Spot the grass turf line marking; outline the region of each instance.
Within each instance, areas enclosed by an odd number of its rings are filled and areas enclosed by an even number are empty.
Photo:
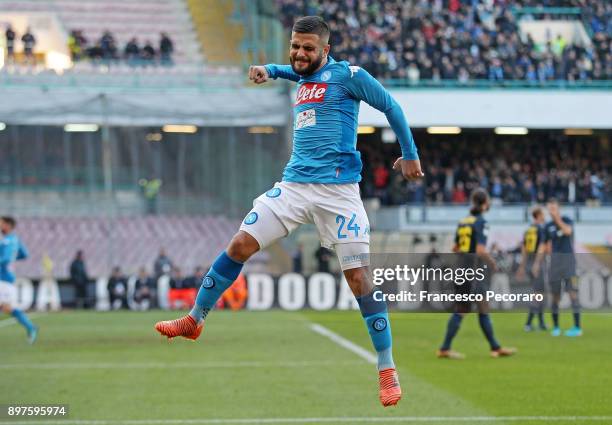
[[[215,368],[274,368],[278,367],[297,368],[314,366],[318,367],[323,366],[331,366],[336,367],[344,365],[348,365],[363,364],[359,361],[350,362],[320,361],[289,361],[271,362],[249,361],[238,361],[234,362],[201,362],[197,363],[189,362],[178,362],[168,363],[158,362],[136,363],[111,363],[107,362],[89,363],[22,363],[0,364],[0,370],[21,369],[43,370],[64,369],[154,369],[159,368],[164,369],[175,368],[179,369],[184,368],[204,369]]]
[[[338,334],[323,326],[315,323],[310,323],[310,329],[314,332],[326,337],[338,345],[354,353],[363,359],[367,362],[373,364],[377,364],[377,356],[371,352],[348,340]]]
[[[24,424],[39,425],[148,425],[164,424],[169,425],[196,425],[219,424],[280,424],[287,423],[296,424],[319,423],[387,423],[410,422],[498,422],[539,421],[544,422],[567,421],[579,422],[598,421],[612,421],[612,416],[404,416],[402,417],[323,417],[301,418],[254,418],[232,419],[171,419],[129,420],[33,420],[2,422],[3,425],[19,425]]]

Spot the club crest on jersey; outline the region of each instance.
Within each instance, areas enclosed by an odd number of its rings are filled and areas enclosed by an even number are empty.
[[[295,102],[295,107],[302,104],[313,103],[319,103],[324,101],[324,97],[328,86],[328,84],[324,83],[303,83],[300,87],[297,93],[296,101]]]
[[[331,78],[332,74],[331,71],[324,71],[321,75],[321,81],[327,81]]]

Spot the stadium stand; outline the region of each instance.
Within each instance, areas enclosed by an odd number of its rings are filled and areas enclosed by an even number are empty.
[[[174,44],[173,61],[175,65],[174,70],[160,69],[154,72],[166,73],[173,72],[188,72],[200,68],[205,61],[191,19],[186,3],[182,0],[163,1],[159,0],[114,0],[103,2],[92,0],[56,0],[43,2],[28,0],[22,1],[0,0],[0,12],[5,13],[48,13],[58,17],[67,34],[72,31],[80,31],[90,44],[95,44],[107,30],[113,35],[119,50],[123,51],[124,46],[135,36],[141,44],[148,40],[158,48],[161,32],[169,34]],[[93,70],[89,63],[79,61],[73,70],[80,73]],[[120,67],[111,67],[110,72],[126,72]],[[36,36],[36,27],[31,29]]]
[[[82,249],[86,256],[88,271],[92,276],[107,276],[112,267],[119,266],[127,273],[135,273],[142,266],[150,268],[159,251],[160,247],[164,247],[170,256],[185,270],[191,270],[196,266],[209,264],[226,245],[238,226],[237,222],[222,216],[194,217],[166,216],[103,218],[95,217],[19,218],[19,236],[30,249],[30,257],[16,266],[21,276],[41,276],[44,255],[48,255],[54,264],[54,276],[67,277],[70,262],[77,250]]]
[[[494,140],[492,136],[469,134],[443,140],[437,140],[419,144],[420,156],[428,165],[424,182],[409,183],[404,181],[399,174],[391,170],[392,161],[399,155],[398,147],[389,144],[359,143],[364,160],[364,179],[362,186],[364,196],[380,199],[383,204],[394,205],[409,203],[420,203],[438,204],[447,203],[466,204],[472,189],[479,187],[487,188],[496,203],[521,203],[543,202],[550,197],[554,197],[565,203],[603,203],[612,201],[612,164],[608,148],[594,140],[565,140],[561,143],[557,140],[543,139],[536,135],[516,139],[502,139]],[[522,149],[516,149],[519,142]]]
[[[612,2],[599,0],[523,1],[518,0],[474,2],[454,0],[444,1],[362,1],[340,2],[292,0],[276,0],[286,28],[290,28],[296,15],[320,15],[329,22],[332,32],[331,44],[333,57],[359,64],[379,78],[404,80],[413,83],[423,80],[457,80],[463,84],[471,80],[489,79],[493,81],[522,80],[534,83],[557,80],[612,80],[612,53],[610,49],[612,36]],[[519,30],[519,17],[524,20],[544,19],[581,19],[592,38],[582,45],[549,32],[547,41],[537,42],[530,35]],[[547,10],[542,8],[550,6],[581,9]]]

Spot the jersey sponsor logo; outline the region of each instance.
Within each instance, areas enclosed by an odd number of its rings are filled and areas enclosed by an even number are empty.
[[[300,87],[297,93],[296,101],[295,102],[295,106],[308,103],[319,103],[324,101],[325,93],[329,84],[323,83],[303,83]]]
[[[299,129],[316,125],[316,114],[315,109],[308,109],[297,114],[296,119],[295,125],[295,129]]]

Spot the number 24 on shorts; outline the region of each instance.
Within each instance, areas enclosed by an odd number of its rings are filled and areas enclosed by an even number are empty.
[[[359,233],[360,227],[356,222],[355,224],[356,215],[357,214],[353,213],[345,229],[344,227],[346,223],[347,218],[341,215],[337,215],[335,223],[339,225],[337,233],[338,239],[344,239],[350,236],[353,231],[354,237],[358,237]],[[364,234],[369,234],[369,226],[365,227]],[[343,233],[344,230],[347,233]]]

